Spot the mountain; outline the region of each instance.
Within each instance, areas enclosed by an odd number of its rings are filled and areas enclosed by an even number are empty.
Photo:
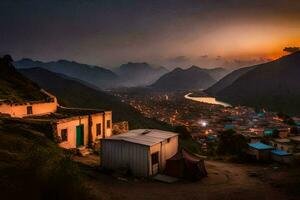
[[[244,74],[251,70],[255,68],[257,66],[253,66],[249,67],[246,67],[238,69],[230,73],[224,77],[212,86],[208,88],[205,92],[211,95],[215,95],[216,94],[220,91],[229,86],[237,79]]]
[[[97,89],[88,87],[87,85],[63,75],[52,72],[42,68],[32,68],[30,69],[20,69],[19,71],[27,77],[33,81],[37,83],[42,87],[53,94],[58,98],[60,104],[71,107],[95,108],[100,109],[107,109],[113,111],[113,121],[121,121],[125,120],[129,122],[130,129],[137,128],[149,128],[168,129],[166,125],[154,120],[145,117],[136,110],[130,106],[126,104],[121,102],[120,99]]]
[[[13,62],[12,58],[8,55],[5,56],[1,58],[0,59],[0,101],[3,100],[9,100],[15,102],[34,101],[43,100],[47,97],[42,93],[40,91],[40,87],[28,79],[26,78],[16,70],[12,63]]]
[[[118,77],[115,73],[107,69],[101,67],[78,63],[73,61],[63,60],[48,62],[34,61],[30,59],[26,58],[15,62],[15,66],[20,69],[27,68],[40,67],[56,73],[64,74],[70,77],[76,78],[84,81],[92,85],[102,88],[114,87]]]
[[[204,89],[208,87],[214,83],[215,81],[206,71],[198,67],[194,66],[191,67],[187,69],[185,69],[177,68],[170,72],[164,75],[160,78],[153,84],[150,87],[161,90],[176,90],[197,89]]]
[[[134,63],[130,62],[122,65],[118,68],[117,68],[115,72],[119,75],[120,79],[120,85],[128,87],[143,86],[145,86],[151,84],[164,74],[168,72],[167,68],[162,67],[158,67],[150,65],[147,63]]]
[[[228,71],[226,69],[219,67],[218,68],[206,69],[203,68],[203,70],[207,70],[206,71],[213,79],[217,81],[221,79],[228,74]]]
[[[255,66],[255,67],[235,80],[232,84],[218,92],[216,95],[220,100],[236,105],[240,104],[277,111],[300,116],[300,52],[296,52],[273,61]]]

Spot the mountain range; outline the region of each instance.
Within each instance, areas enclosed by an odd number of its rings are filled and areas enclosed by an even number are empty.
[[[215,96],[221,100],[236,105],[245,105],[260,108],[264,108],[275,111],[282,112],[293,115],[300,115],[300,51],[285,56],[273,61],[243,69],[233,72],[222,79],[218,83],[207,90],[206,91],[207,93]],[[222,83],[225,83],[222,88],[216,87]]]
[[[169,71],[165,68],[160,66],[160,67],[153,66],[148,64],[149,63],[137,63],[129,62],[129,63],[121,65],[120,67],[115,70],[115,72],[119,75],[121,84],[123,86],[129,87],[144,86],[151,84],[158,79],[164,74],[168,72]]]
[[[205,89],[215,83],[217,79],[219,79],[224,76],[227,72],[226,70],[222,68],[206,69],[195,66],[191,66],[191,67],[187,69],[177,68],[161,77],[154,83],[149,87],[151,87],[155,89],[162,90],[195,90]]]
[[[96,86],[100,88],[106,88],[111,86],[114,81],[115,83],[118,79],[118,76],[110,70],[97,66],[93,66],[85,64],[78,63],[73,61],[63,60],[54,61],[48,62],[34,61],[31,59],[26,58],[15,62],[16,68],[27,68],[40,67],[48,70],[54,72],[67,75],[67,76],[79,79]]]
[[[75,78],[83,81],[98,88],[105,89],[119,87],[126,87],[145,86],[150,84],[156,80],[162,75],[168,71],[166,68],[153,66],[147,63],[134,63],[130,62],[122,65],[113,71],[102,67],[89,65],[67,60],[62,60],[47,62],[35,61],[31,59],[25,58],[15,62],[16,68],[22,69],[39,67],[57,73],[63,74],[69,77]]]

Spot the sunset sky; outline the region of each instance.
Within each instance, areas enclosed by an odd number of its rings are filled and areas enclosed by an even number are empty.
[[[276,58],[284,54],[283,47],[300,47],[300,1],[296,0],[206,0],[155,0],[151,1],[141,0],[131,1],[127,0],[64,0],[0,0],[0,23],[1,27],[0,36],[0,54],[9,53],[16,59],[27,57],[44,61],[62,59],[68,59],[108,67],[113,67],[129,61],[136,62],[146,62],[169,67],[187,67],[193,64],[203,67],[226,67],[231,68],[250,65]]]

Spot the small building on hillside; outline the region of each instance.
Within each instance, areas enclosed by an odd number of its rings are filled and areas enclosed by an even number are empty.
[[[58,107],[56,112],[41,116],[31,116],[24,119],[27,119],[37,121],[46,121],[52,124],[53,130],[54,135],[57,137],[57,141],[61,147],[68,149],[73,149],[81,147],[88,146],[93,147],[98,141],[100,144],[100,139],[103,138],[110,137],[112,134],[112,112],[108,111],[93,109],[71,108]]]
[[[42,89],[41,91],[45,96],[45,100],[41,101],[28,101],[20,103],[12,102],[9,100],[1,100],[0,103],[0,114],[8,115],[12,117],[20,118],[30,116],[36,116],[43,115],[51,113],[56,112],[58,105],[57,98],[49,93]]]
[[[286,138],[280,138],[276,139],[270,140],[270,144],[276,149],[288,152],[289,153],[293,153],[294,149],[294,145],[292,143],[290,139]]]
[[[291,164],[293,162],[293,158],[292,154],[289,153],[283,150],[280,150],[276,149],[271,151],[271,159],[278,162],[286,164]]]
[[[135,130],[132,130],[126,133],[118,135],[115,135],[109,138],[101,139],[101,165],[103,168],[115,170],[122,168],[128,168],[132,174],[136,176],[142,176],[144,177],[151,176],[164,171],[166,164],[166,160],[172,157],[177,153],[178,149],[178,134],[176,133],[153,129],[148,130],[144,129],[139,129]]]
[[[272,146],[264,144],[265,143],[258,142],[256,143],[249,143],[248,145],[249,147],[247,151],[248,154],[258,161],[266,161],[270,160],[270,151],[274,149]]]

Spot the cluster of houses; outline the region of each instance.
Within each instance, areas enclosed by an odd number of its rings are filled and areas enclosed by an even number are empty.
[[[166,168],[171,169],[171,173],[178,177],[190,174],[195,177],[192,173],[193,171],[188,172],[187,167],[184,166],[176,171],[172,165],[166,163],[170,159],[176,160],[181,152],[178,152],[178,133],[149,129],[140,129],[128,131],[128,122],[112,123],[112,112],[105,110],[74,108],[68,108],[59,106],[56,97],[43,90],[40,90],[48,97],[43,101],[35,102],[13,103],[9,101],[4,101],[0,102],[0,117],[3,117],[21,120],[28,122],[43,123],[49,124],[53,135],[60,147],[67,149],[75,149],[83,156],[95,151],[100,152],[101,167],[109,169],[116,170],[124,167],[130,169],[131,173],[136,176],[152,176],[164,172]],[[185,164],[194,165],[194,174],[206,174],[198,172],[205,169],[203,159],[190,156],[181,157]],[[190,154],[185,151],[185,155]],[[202,169],[197,167],[202,165]]]

